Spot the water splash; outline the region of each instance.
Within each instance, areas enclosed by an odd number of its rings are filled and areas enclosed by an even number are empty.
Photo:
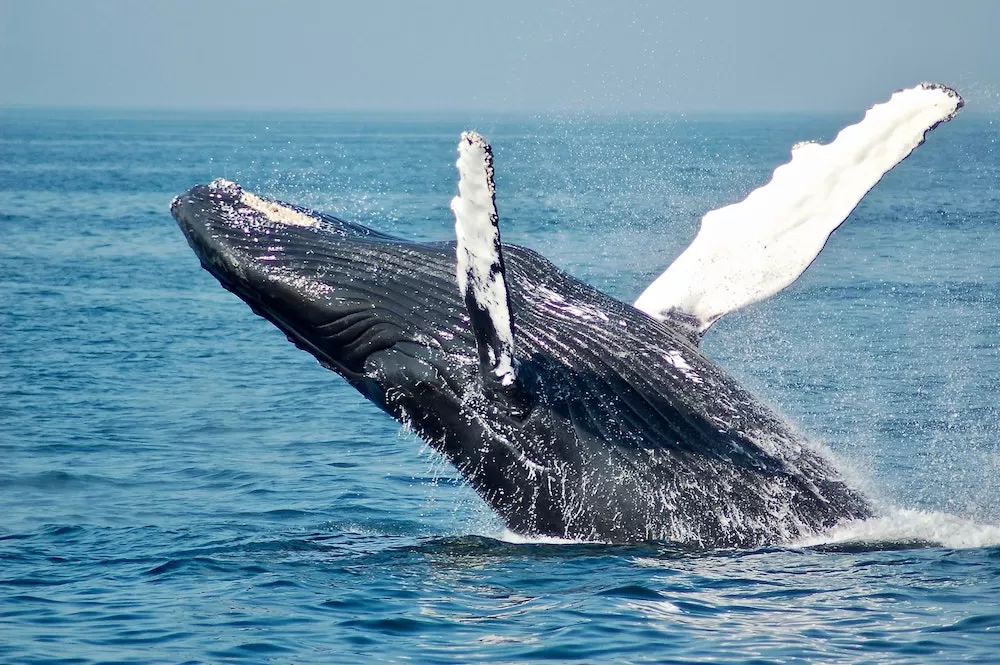
[[[601,541],[594,541],[578,539],[571,539],[549,536],[531,536],[518,534],[508,529],[504,529],[498,537],[501,541],[512,544],[543,545],[575,545],[592,543],[603,544]]]
[[[792,547],[814,547],[828,545],[847,545],[868,546],[878,550],[878,545],[893,545],[912,544],[960,549],[990,547],[1000,545],[1000,526],[980,523],[943,512],[897,508],[880,517],[844,524],[826,533],[794,542]]]

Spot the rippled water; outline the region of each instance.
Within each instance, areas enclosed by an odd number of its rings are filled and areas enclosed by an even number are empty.
[[[996,396],[1000,390],[1000,200],[999,119],[967,113],[935,134],[865,200],[803,279],[777,299],[719,323],[704,342],[708,353],[837,455],[881,503],[885,517],[808,542],[759,551],[694,551],[661,542],[628,546],[519,542],[441,460],[224,290],[200,268],[166,210],[171,196],[220,175],[260,191],[414,239],[450,238],[456,137],[473,125],[494,141],[504,239],[537,248],[561,266],[619,297],[631,299],[687,244],[703,211],[737,199],[762,182],[799,139],[827,139],[853,117],[494,118],[103,114],[0,111],[0,662],[182,662],[521,662],[541,659],[620,662],[996,662],[1000,638],[1000,457]]]

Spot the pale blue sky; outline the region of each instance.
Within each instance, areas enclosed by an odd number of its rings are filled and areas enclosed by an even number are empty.
[[[959,87],[974,109],[1000,112],[1000,2],[989,0],[843,0],[820,2],[806,0],[677,2],[589,0],[499,0],[491,2],[356,0],[262,2],[258,0],[0,0],[0,106],[344,110],[653,111],[744,110],[856,110],[886,98],[892,90],[929,79]]]

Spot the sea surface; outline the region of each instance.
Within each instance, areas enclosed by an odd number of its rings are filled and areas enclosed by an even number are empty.
[[[495,145],[500,224],[506,241],[527,245],[606,292],[630,302],[691,241],[703,212],[738,200],[766,181],[798,140],[828,140],[862,113],[830,115],[607,116],[340,115],[0,111],[0,663],[511,663],[539,661],[665,663],[1000,663],[1000,117],[966,109],[874,188],[803,277],[778,297],[721,321],[703,342],[706,353],[842,461],[842,466],[876,498],[884,517],[803,542],[752,551],[701,551],[663,542],[628,545],[526,541],[508,532],[448,464],[224,290],[201,268],[167,211],[173,195],[220,176],[255,190],[412,239],[448,239],[454,231],[448,202],[456,190],[455,147],[460,130],[475,127]]]

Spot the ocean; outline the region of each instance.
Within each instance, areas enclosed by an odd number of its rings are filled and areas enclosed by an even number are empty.
[[[857,115],[531,116],[50,111],[0,110],[0,663],[517,663],[543,661],[649,663],[1000,663],[1000,149],[1000,117],[967,110],[939,129],[865,198],[806,274],[780,296],[720,321],[705,337],[706,353],[823,447],[876,499],[883,517],[802,542],[750,551],[704,551],[665,542],[625,545],[531,541],[510,534],[448,464],[224,290],[199,264],[167,211],[173,195],[221,176],[256,191],[415,240],[452,238],[455,147],[460,131],[475,127],[491,140],[496,154],[497,200],[504,240],[537,249],[565,270],[629,302],[690,242],[705,211],[740,199],[767,179],[797,141],[831,138]]]

